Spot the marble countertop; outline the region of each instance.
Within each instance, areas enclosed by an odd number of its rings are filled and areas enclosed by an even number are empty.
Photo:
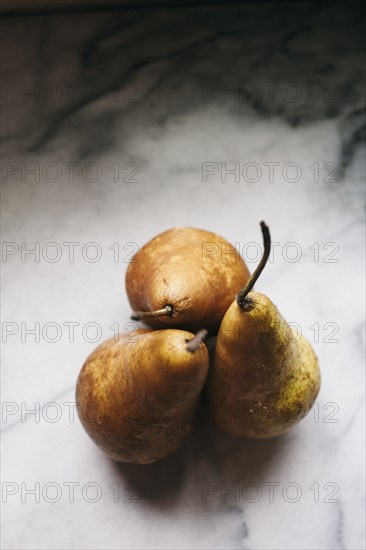
[[[10,18],[3,25],[2,220],[3,235],[2,294],[2,460],[3,548],[12,549],[343,549],[364,549],[364,244],[364,140],[361,9],[357,4],[318,8],[307,2],[296,4],[267,4],[148,9]],[[129,328],[130,310],[124,290],[124,275],[132,254],[155,234],[178,224],[213,230],[237,245],[253,270],[258,260],[259,220],[269,223],[274,243],[273,254],[257,288],[270,296],[285,316],[312,342],[320,361],[323,385],[316,403],[306,419],[284,437],[265,441],[238,440],[217,430],[201,407],[189,439],[174,455],[147,467],[115,464],[94,446],[75,415],[74,396],[76,377],[85,358],[100,341]]]

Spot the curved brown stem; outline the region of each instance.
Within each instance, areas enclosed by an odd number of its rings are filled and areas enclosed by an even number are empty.
[[[192,352],[192,353],[198,349],[200,345],[208,334],[208,332],[206,329],[202,329],[189,341],[188,342],[186,346],[187,351]]]
[[[173,312],[173,308],[168,305],[163,308],[159,310],[151,311],[134,311],[131,316],[131,319],[136,320],[138,320],[146,318],[153,318],[163,316],[171,316]]]
[[[243,308],[247,302],[247,294],[251,291],[262,272],[268,260],[270,254],[271,248],[271,238],[269,228],[264,221],[260,222],[263,238],[263,242],[264,250],[263,255],[256,269],[242,290],[238,294],[236,297],[237,304]]]

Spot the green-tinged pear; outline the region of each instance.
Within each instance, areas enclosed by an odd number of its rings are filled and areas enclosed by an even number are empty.
[[[257,269],[242,291],[238,294],[226,313],[221,324],[214,349],[207,385],[207,397],[209,408],[216,422],[225,430],[238,437],[255,438],[269,438],[284,433],[305,416],[312,406],[318,394],[320,386],[320,372],[317,358],[309,342],[290,327],[271,300],[263,294],[251,291],[269,257],[271,243],[268,227],[262,222],[265,252]]]

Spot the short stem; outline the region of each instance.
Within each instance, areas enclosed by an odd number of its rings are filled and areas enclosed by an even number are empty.
[[[192,353],[196,351],[205,338],[209,332],[205,329],[201,329],[194,337],[194,338],[189,341],[188,342],[186,346],[187,351],[192,352]]]
[[[146,318],[153,318],[163,316],[171,316],[173,312],[173,308],[168,305],[163,308],[159,310],[151,311],[134,311],[131,316],[131,319],[136,320],[138,320]]]
[[[243,308],[247,301],[247,294],[251,291],[262,272],[268,260],[270,254],[271,248],[271,238],[269,228],[262,220],[260,224],[262,230],[264,251],[261,260],[256,269],[244,287],[239,293],[236,297],[237,304]]]

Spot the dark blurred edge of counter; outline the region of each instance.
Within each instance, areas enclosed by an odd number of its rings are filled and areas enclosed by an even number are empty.
[[[242,6],[256,4],[260,3],[265,4],[289,4],[293,5],[324,4],[333,5],[344,4],[344,0],[249,0],[240,1],[236,0],[113,0],[23,0],[2,0],[0,3],[0,16],[4,17],[9,16],[18,16],[24,14],[63,13],[92,11],[103,10],[127,9],[168,8],[214,6]],[[347,4],[359,4],[362,0],[348,0]]]

